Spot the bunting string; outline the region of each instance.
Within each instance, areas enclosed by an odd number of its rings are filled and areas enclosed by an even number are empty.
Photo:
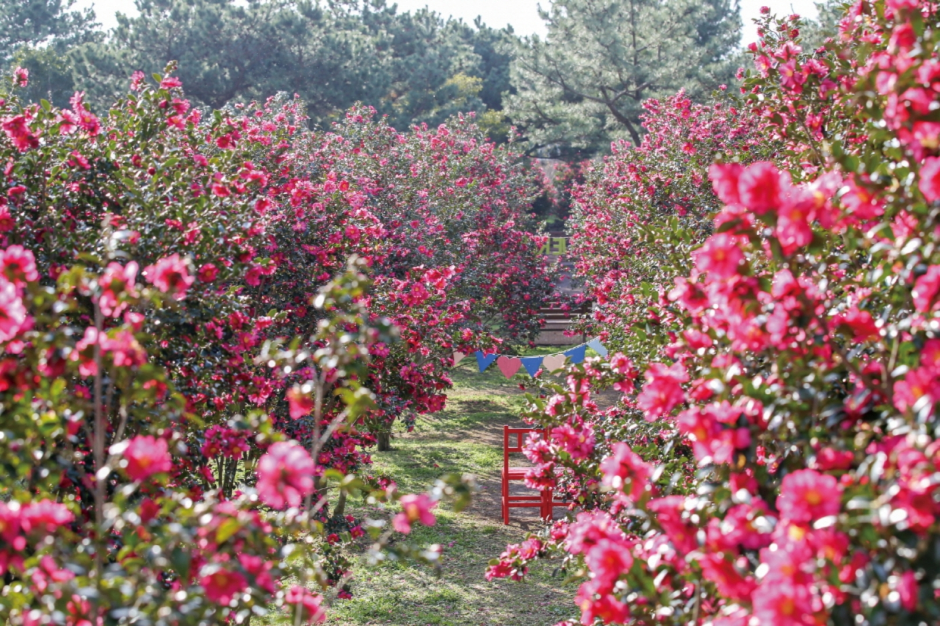
[[[597,337],[589,341],[560,352],[552,354],[523,357],[493,353],[485,354],[479,350],[473,353],[476,359],[479,372],[483,373],[495,362],[498,368],[507,378],[511,378],[520,368],[524,368],[533,379],[542,368],[550,372],[556,371],[564,367],[567,361],[576,364],[582,363],[586,356],[586,351],[589,346],[603,358],[607,356],[608,351]],[[468,355],[458,351],[453,353],[453,366],[457,366]]]

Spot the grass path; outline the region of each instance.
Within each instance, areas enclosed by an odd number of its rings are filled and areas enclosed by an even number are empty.
[[[455,387],[449,395],[446,410],[434,416],[420,418],[413,433],[397,433],[391,452],[374,454],[375,471],[393,476],[404,493],[423,492],[441,474],[452,472],[473,473],[483,489],[466,511],[457,514],[445,507],[437,511],[437,525],[414,529],[410,540],[419,543],[438,543],[444,547],[441,578],[425,567],[391,562],[375,568],[356,568],[362,584],[353,583],[354,599],[334,604],[327,623],[334,626],[548,626],[574,614],[573,589],[562,586],[563,574],[552,575],[553,562],[538,563],[525,582],[500,581],[486,582],[484,575],[488,560],[499,555],[507,543],[517,543],[539,525],[537,509],[512,509],[512,524],[504,526],[500,517],[500,470],[502,463],[502,425],[519,423],[517,417],[524,395],[517,386],[525,372],[508,382],[494,365],[486,374],[477,374],[475,361],[470,356],[454,372]],[[358,515],[364,510],[354,505],[352,510]]]

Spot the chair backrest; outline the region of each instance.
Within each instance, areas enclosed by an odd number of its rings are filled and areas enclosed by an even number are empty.
[[[530,433],[537,432],[541,432],[544,437],[548,438],[548,429],[532,428],[511,428],[508,426],[504,426],[504,470],[508,471],[509,463],[509,454],[522,452],[524,444],[524,437]],[[513,444],[513,438],[516,442]]]

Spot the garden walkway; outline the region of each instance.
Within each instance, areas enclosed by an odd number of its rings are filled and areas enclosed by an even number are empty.
[[[477,476],[481,491],[467,510],[457,514],[445,507],[437,511],[438,523],[432,528],[417,528],[410,539],[418,543],[440,543],[444,547],[443,576],[437,579],[427,567],[391,563],[372,571],[358,570],[370,579],[369,585],[353,586],[354,599],[334,605],[327,623],[336,626],[545,626],[576,615],[573,586],[564,587],[562,573],[553,574],[554,562],[542,562],[533,567],[530,578],[521,584],[506,580],[487,582],[483,576],[489,560],[499,555],[507,543],[518,543],[539,526],[537,509],[512,509],[512,524],[505,526],[501,523],[499,474],[502,462],[502,425],[522,425],[517,416],[525,394],[517,387],[524,374],[517,374],[517,380],[507,381],[495,367],[481,375],[469,358],[454,372],[455,389],[450,392],[446,410],[434,416],[421,418],[414,432],[396,435],[391,452],[374,455],[375,471],[393,476],[404,493],[424,491],[441,473],[468,472]],[[353,507],[357,515],[367,511]]]

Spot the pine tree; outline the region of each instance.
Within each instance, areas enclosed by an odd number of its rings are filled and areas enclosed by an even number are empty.
[[[70,46],[86,39],[96,25],[94,13],[91,9],[80,10],[74,9],[77,0],[6,0],[0,3],[0,61],[5,67],[11,63],[15,54],[23,47],[52,47],[61,52]]]
[[[733,80],[741,23],[737,0],[554,0],[549,11],[540,12],[549,30],[544,40],[536,35],[518,44],[512,67],[512,86],[517,92],[507,98],[507,113],[526,135],[530,153],[583,154],[601,151],[614,139],[626,138],[638,144],[641,137],[640,116],[642,102],[648,98],[668,96],[684,88],[693,99]]]

